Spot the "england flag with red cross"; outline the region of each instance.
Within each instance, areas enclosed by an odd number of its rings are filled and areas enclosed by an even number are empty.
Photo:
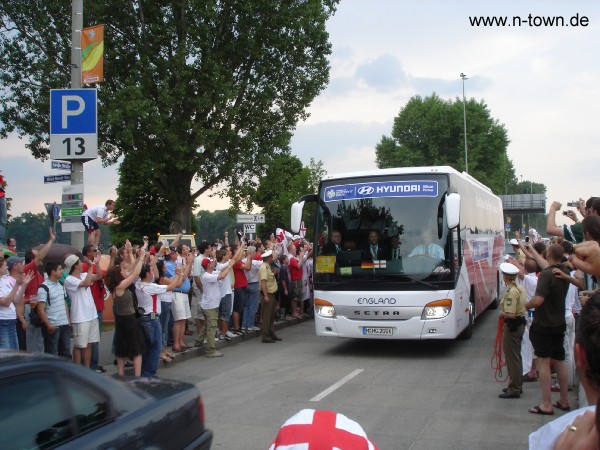
[[[377,450],[376,446],[368,439],[365,432],[359,424],[343,415],[330,410],[322,410],[304,409],[286,421],[279,431],[277,436],[268,450]]]

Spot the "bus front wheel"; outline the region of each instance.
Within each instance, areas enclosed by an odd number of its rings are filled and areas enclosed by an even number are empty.
[[[460,339],[465,340],[469,339],[472,337],[475,320],[475,308],[473,296],[472,295],[469,304],[469,321],[467,326],[462,332],[459,336]]]

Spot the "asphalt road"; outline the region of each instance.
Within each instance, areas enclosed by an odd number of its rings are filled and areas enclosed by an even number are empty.
[[[220,348],[225,357],[208,359],[196,350],[176,357],[176,364],[160,367],[159,376],[196,383],[203,395],[207,425],[215,434],[212,448],[227,450],[266,449],[285,420],[304,408],[329,409],[342,413],[361,424],[367,434],[380,450],[421,449],[433,450],[466,449],[526,449],[529,433],[553,418],[529,413],[528,408],[540,402],[539,383],[526,383],[524,393],[520,399],[504,400],[497,397],[504,385],[496,381],[490,365],[497,323],[497,311],[487,311],[478,321],[472,338],[467,341],[444,342],[347,340],[315,337],[312,319],[277,331],[283,342],[263,345],[259,338],[248,338]],[[570,404],[577,406],[574,392]]]

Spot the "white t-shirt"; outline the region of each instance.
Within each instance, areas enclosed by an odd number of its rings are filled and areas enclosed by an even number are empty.
[[[220,289],[221,299],[227,295],[232,293],[231,283],[231,279],[228,272],[228,276],[218,281]],[[229,266],[228,262],[224,263],[219,263],[214,270],[216,273],[220,273],[221,270]],[[234,272],[231,269],[230,272]]]
[[[529,435],[529,450],[540,450],[553,449],[560,435],[574,420],[578,416],[584,413],[586,410],[595,411],[596,407],[595,405],[575,410],[563,415],[556,419],[544,425],[534,432]]]
[[[108,211],[105,205],[98,205],[98,206],[94,206],[89,208],[85,211],[84,211],[83,215],[89,217],[96,222],[98,218],[105,219],[108,215]]]
[[[6,275],[0,279],[0,298],[6,297],[11,291],[16,281],[12,276]],[[16,308],[12,302],[7,306],[0,306],[0,320],[16,320]]]
[[[569,287],[565,299],[565,317],[573,317],[573,308],[575,304],[578,299],[578,295],[579,291],[577,287],[571,283],[569,283]],[[576,271],[572,271],[570,276],[575,277]]]
[[[65,278],[64,287],[71,301],[71,323],[82,323],[97,319],[98,316],[94,301],[91,292],[90,287],[78,287],[87,276],[87,273],[81,273],[80,278],[70,275]]]
[[[538,278],[535,273],[527,273],[524,277],[520,284],[525,288],[527,299],[528,301],[532,299],[535,295],[537,284]]]
[[[202,309],[214,309],[219,307],[221,298],[221,293],[218,281],[218,277],[219,273],[216,270],[211,273],[205,272],[201,279],[202,284],[203,288],[203,293],[200,305]]]
[[[261,267],[263,261],[261,260],[254,260],[253,258],[250,269],[251,270],[245,271],[245,275],[248,283],[257,283],[259,280],[259,273],[260,265]]]
[[[137,281],[135,285],[136,287],[136,293],[138,302],[138,306],[144,309],[143,315],[149,314],[152,312],[159,314],[161,313],[161,302],[158,295],[167,293],[167,285],[161,285],[141,281]],[[156,299],[153,298],[154,295]]]

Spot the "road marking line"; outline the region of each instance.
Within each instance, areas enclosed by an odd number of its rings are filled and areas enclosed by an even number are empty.
[[[312,402],[317,402],[324,398],[328,395],[336,390],[349,381],[353,378],[360,374],[364,369],[357,369],[334,384],[310,400]]]

